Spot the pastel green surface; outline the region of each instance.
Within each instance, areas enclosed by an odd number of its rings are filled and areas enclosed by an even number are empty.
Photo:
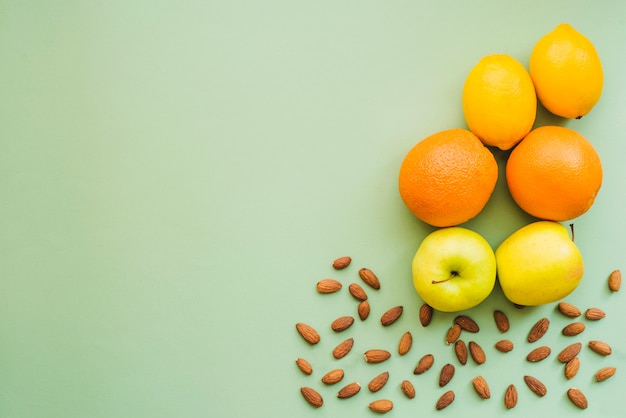
[[[568,300],[583,309],[596,305],[608,312],[605,320],[590,322],[581,337],[563,337],[559,330],[571,321],[555,313],[554,305],[515,310],[498,290],[485,302],[468,313],[482,326],[479,334],[462,336],[484,346],[487,364],[459,366],[450,385],[457,399],[437,416],[491,417],[620,416],[626,375],[624,335],[625,295],[608,292],[605,280],[612,269],[624,268],[626,183],[623,159],[626,154],[625,1],[478,1],[266,1],[80,0],[30,1],[5,0],[0,7],[0,417],[304,417],[373,416],[366,404],[381,397],[394,400],[393,416],[432,416],[438,395],[438,370],[447,362],[457,364],[452,351],[442,340],[455,314],[437,314],[428,329],[417,323],[420,302],[411,284],[410,261],[429,228],[407,212],[396,191],[397,172],[403,156],[418,140],[439,130],[464,126],[460,94],[466,74],[483,55],[506,52],[526,65],[534,42],[561,22],[570,23],[594,42],[604,64],[605,84],[601,100],[583,120],[562,120],[539,109],[537,124],[559,124],[577,129],[595,145],[604,165],[604,183],[593,208],[575,221],[576,241],[585,259],[586,277]],[[495,248],[512,231],[532,221],[513,204],[502,180],[506,153],[496,152],[501,178],[485,211],[464,226],[481,233]],[[369,290],[372,316],[338,335],[328,326],[339,315],[356,315],[356,303],[346,291],[360,267],[370,267],[381,278],[381,291]],[[555,355],[569,342],[605,339],[615,351],[606,359],[583,347],[580,374],[568,382]],[[524,340],[532,324],[544,315],[553,321],[542,343],[552,346],[554,355],[538,365],[523,360],[533,346]],[[306,322],[318,329],[323,340],[312,348],[295,332],[295,322]],[[313,410],[298,393],[304,384],[318,389],[326,399],[322,409]],[[579,387],[589,398],[589,409],[578,412],[565,397],[568,387]],[[366,365],[361,354],[368,348],[383,348],[395,353],[388,362]],[[314,283],[330,276],[346,285],[338,294],[318,295]],[[469,382],[479,373],[490,383],[492,399],[480,401]],[[334,396],[342,384],[358,380],[364,388],[355,398],[341,401]],[[404,315],[390,327],[379,326],[380,314],[395,305],[404,305]],[[492,310],[503,309],[511,318],[511,330],[503,336],[494,328]],[[435,353],[435,367],[422,377],[411,374],[420,355]],[[355,339],[353,351],[339,362],[331,357],[332,347],[349,336]],[[386,369],[391,373],[388,385],[375,395],[366,389],[370,378]],[[543,380],[549,392],[539,399],[524,386],[525,373]],[[347,376],[336,386],[323,387],[320,376],[335,367],[343,367]],[[519,404],[506,413],[503,392],[510,382],[518,387]],[[414,346],[403,358],[395,354],[400,335],[411,330]],[[592,381],[596,369],[616,365],[617,375],[602,384]],[[341,254],[353,256],[353,264],[342,272],[333,271],[329,263]],[[497,353],[492,345],[504,336],[517,344],[510,354]],[[311,361],[315,373],[306,377],[294,366],[297,356]],[[405,378],[415,383],[417,396],[407,400],[398,387]]]

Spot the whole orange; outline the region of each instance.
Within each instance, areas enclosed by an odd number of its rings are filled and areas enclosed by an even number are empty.
[[[494,190],[498,175],[497,164],[493,155],[474,134],[465,129],[451,129],[436,133],[418,142],[407,154],[402,163],[399,174],[399,191],[402,199],[410,211],[423,221],[437,227],[454,226],[465,222],[474,217],[483,209]]]
[[[543,126],[533,130],[514,148],[509,157],[506,168],[506,178],[509,190],[516,203],[526,212],[540,219],[556,221],[564,221],[573,219],[588,211],[592,205],[601,186],[603,173],[600,157],[590,142],[582,135],[571,129],[558,126]]]

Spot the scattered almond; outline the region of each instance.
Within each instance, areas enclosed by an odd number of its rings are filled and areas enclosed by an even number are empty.
[[[580,342],[578,342],[569,345],[562,350],[558,356],[558,360],[563,363],[566,363],[578,355],[581,349],[582,345]]]
[[[355,382],[354,382],[345,386],[337,393],[337,397],[341,399],[349,398],[355,395],[360,391],[361,387],[359,383]]]
[[[621,286],[621,271],[618,269],[612,272],[609,277],[608,282],[608,286],[611,291],[615,292],[619,291],[619,290]]]
[[[354,318],[351,316],[342,316],[333,321],[331,325],[332,330],[336,332],[341,332],[345,330],[351,326],[354,322]]]
[[[369,363],[379,363],[385,361],[391,357],[391,353],[385,350],[377,349],[373,349],[365,352],[364,357],[365,361]]]
[[[348,288],[349,292],[353,297],[359,301],[364,301],[368,299],[368,297],[365,291],[361,286],[356,283],[351,283]]]
[[[589,320],[598,320],[603,319],[606,315],[604,311],[598,308],[588,308],[585,313],[585,317]]]
[[[455,346],[455,353],[459,362],[463,365],[467,364],[468,354],[468,350],[466,345],[464,341],[460,339],[456,341]]]
[[[453,324],[449,329],[446,335],[445,342],[448,346],[449,345],[453,343],[460,337],[462,329],[459,324]]]
[[[509,352],[513,350],[514,346],[513,342],[505,339],[506,340],[501,340],[496,343],[495,346],[496,349],[502,352]]]
[[[361,268],[358,273],[361,278],[365,283],[371,287],[376,290],[380,289],[380,283],[378,277],[369,269],[365,268]]]
[[[309,387],[301,387],[301,393],[305,400],[311,405],[316,408],[322,407],[323,403],[323,398],[318,392],[313,389]]]
[[[454,320],[455,323],[459,325],[462,329],[468,332],[475,333],[479,332],[479,327],[475,321],[471,318],[469,316],[463,315],[458,315]]]
[[[393,409],[393,404],[391,400],[381,399],[383,400],[378,400],[373,402],[369,404],[369,408],[374,412],[380,413],[384,413],[388,412]]]
[[[338,291],[342,288],[342,284],[338,281],[333,279],[323,279],[317,283],[316,287],[318,292],[324,294],[333,293]]]
[[[389,377],[389,373],[387,372],[383,372],[375,377],[369,382],[368,387],[371,392],[376,392],[383,388],[388,381]]]
[[[414,398],[416,394],[415,389],[413,385],[410,381],[406,380],[403,380],[401,384],[401,389],[404,394],[410,399]]]
[[[547,346],[540,346],[542,347],[538,347],[530,352],[527,356],[527,360],[531,362],[537,362],[542,360],[546,358],[550,355],[551,351],[551,349]]]
[[[444,365],[441,370],[439,380],[439,387],[443,387],[450,382],[453,377],[455,372],[455,368],[453,365],[448,363],[448,364]]]
[[[470,354],[472,358],[477,364],[481,364],[485,363],[486,359],[486,357],[485,353],[478,343],[474,342],[475,341],[470,341],[468,345],[469,345],[469,348]]]
[[[505,313],[499,310],[495,310],[493,316],[494,316],[495,324],[499,331],[503,333],[508,331],[510,327],[509,319],[508,318]]]
[[[573,358],[567,362],[564,368],[564,374],[565,376],[568,380],[573,378],[578,372],[580,365],[580,361],[578,357]]]
[[[445,408],[451,404],[454,401],[455,397],[454,391],[450,390],[441,395],[436,404],[436,408],[437,410],[441,410]]]
[[[395,306],[384,313],[381,318],[381,324],[384,326],[389,326],[395,322],[402,314],[403,310],[403,306]]]
[[[562,329],[562,334],[565,336],[573,336],[577,335],[581,333],[585,330],[585,325],[581,322],[574,322],[570,324],[569,324]]]
[[[408,353],[412,345],[412,334],[408,331],[402,335],[398,347],[398,352],[400,355],[404,355]]]
[[[421,305],[419,312],[419,320],[423,327],[427,327],[430,323],[432,319],[433,313],[433,308],[429,305],[425,303]]]
[[[518,394],[516,388],[513,384],[510,384],[507,388],[504,398],[505,407],[508,409],[511,409],[516,406],[518,398]]]
[[[545,335],[549,327],[550,321],[545,317],[537,321],[530,331],[527,339],[530,343],[534,342],[538,340]]]
[[[353,346],[354,342],[354,338],[348,338],[336,346],[332,353],[334,358],[339,359],[345,357],[351,350]]]
[[[313,345],[318,343],[321,339],[319,334],[310,326],[306,324],[302,323],[297,323],[296,328],[300,335],[309,343]]]
[[[357,310],[358,312],[359,317],[363,322],[369,316],[370,310],[370,306],[369,302],[365,300],[361,302],[358,306]]]
[[[611,355],[612,351],[611,347],[606,343],[601,341],[593,340],[589,342],[589,347],[595,352],[604,356]]]
[[[313,371],[312,367],[309,362],[302,358],[296,358],[296,363],[298,367],[301,371],[307,375],[311,375]]]
[[[426,354],[419,360],[417,365],[415,369],[414,370],[414,374],[418,375],[424,373],[429,370],[432,366],[434,362],[434,356],[431,354]]]
[[[579,408],[584,409],[588,408],[588,402],[584,394],[579,389],[575,388],[571,388],[567,391],[567,395],[570,400],[573,404]]]
[[[472,381],[475,390],[478,395],[483,399],[489,399],[490,397],[490,390],[488,385],[485,379],[481,376],[476,376]]]
[[[323,376],[321,380],[323,384],[331,385],[337,383],[343,379],[344,375],[344,371],[341,369],[336,369],[330,371]]]
[[[560,302],[557,306],[559,311],[564,315],[571,318],[579,317],[581,315],[581,311],[575,306],[569,303],[565,302]]]
[[[546,386],[540,381],[537,378],[530,376],[527,375],[523,377],[525,382],[532,392],[541,397],[545,396],[547,392]]]
[[[611,377],[615,374],[617,368],[613,367],[606,367],[601,369],[596,372],[595,377],[596,381],[599,382],[603,381]]]
[[[347,256],[343,256],[338,258],[333,261],[332,266],[334,269],[339,270],[343,269],[349,266],[352,260],[351,257]]]

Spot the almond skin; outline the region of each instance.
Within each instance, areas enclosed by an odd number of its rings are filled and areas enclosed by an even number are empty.
[[[514,346],[513,342],[505,339],[506,340],[501,340],[496,343],[495,346],[496,349],[502,352],[509,352],[513,350]]]
[[[352,338],[348,338],[336,346],[332,353],[334,358],[339,359],[344,357],[350,352],[352,348],[354,343],[354,339]]]
[[[567,395],[571,402],[576,406],[581,409],[586,409],[588,406],[588,402],[585,396],[579,389],[575,388],[571,388],[567,391]]]
[[[323,403],[323,398],[318,392],[313,389],[309,387],[301,387],[301,393],[305,400],[311,405],[316,408],[322,407]]]
[[[536,348],[530,352],[527,356],[527,360],[530,362],[537,362],[543,360],[549,356],[551,352],[551,349],[547,346],[542,346]]]
[[[360,391],[361,387],[359,383],[355,382],[354,382],[345,386],[337,393],[337,397],[341,399],[349,398],[355,395]]]
[[[504,399],[505,406],[507,409],[511,409],[515,407],[517,403],[518,397],[517,391],[515,386],[511,383],[507,388]]]
[[[381,318],[381,324],[384,326],[389,326],[393,324],[402,314],[403,310],[403,306],[395,306],[384,313]]]
[[[608,286],[610,290],[614,292],[618,292],[620,290],[621,284],[621,271],[618,269],[611,272],[611,273],[608,280]]]
[[[481,364],[485,363],[486,359],[486,357],[485,353],[481,347],[475,342],[470,340],[469,344],[469,348],[470,354],[472,358],[477,364]]]
[[[383,399],[372,402],[372,403],[369,404],[369,408],[374,412],[381,413],[385,413],[391,411],[393,408],[393,402],[389,400]]]
[[[527,340],[531,343],[536,341],[543,337],[547,331],[549,327],[550,321],[544,317],[539,320],[531,329],[528,336]]]
[[[330,385],[337,383],[343,379],[344,375],[344,371],[341,369],[336,369],[330,371],[322,377],[321,381],[325,384]]]
[[[309,343],[313,345],[318,344],[321,338],[319,334],[310,326],[306,324],[302,323],[297,323],[296,328],[299,334]]]
[[[488,385],[485,379],[481,376],[477,376],[472,380],[473,386],[477,394],[483,399],[489,399],[490,397],[490,390]]]
[[[351,316],[342,316],[333,321],[331,325],[332,330],[336,332],[341,332],[345,330],[351,326],[354,322],[354,318]]]
[[[576,357],[567,362],[564,368],[564,374],[565,376],[568,380],[573,378],[578,372],[580,365],[580,361],[578,357]]]
[[[398,352],[401,356],[407,354],[411,348],[412,344],[412,334],[408,331],[402,335],[398,347]]]
[[[462,330],[461,326],[457,324],[453,324],[449,329],[446,335],[445,342],[448,346],[449,345],[453,343],[460,337]]]
[[[404,394],[410,399],[414,398],[416,394],[415,389],[413,385],[410,381],[406,380],[403,380],[401,384],[401,389]]]
[[[494,316],[494,320],[499,331],[503,333],[508,331],[510,327],[510,323],[508,318],[505,313],[499,310],[495,310],[493,316]]]
[[[433,308],[429,305],[425,303],[421,305],[419,312],[419,320],[423,327],[427,327],[430,323],[432,321],[433,313]]]
[[[596,381],[599,382],[603,381],[611,377],[615,374],[617,368],[613,367],[606,367],[601,369],[596,372],[595,377]]]
[[[365,268],[361,268],[358,273],[360,277],[365,283],[371,287],[376,290],[380,290],[380,282],[377,276],[369,269]]]
[[[347,256],[343,256],[338,258],[333,261],[332,266],[334,269],[339,270],[343,269],[349,266],[352,260],[351,257]]]
[[[523,377],[525,382],[532,392],[541,397],[545,396],[547,392],[546,386],[540,381],[536,378],[528,375]]]
[[[369,363],[379,363],[385,361],[391,357],[391,353],[385,350],[375,349],[365,351],[364,356],[365,361]]]
[[[558,305],[558,310],[564,315],[571,318],[579,317],[581,315],[581,311],[575,306],[566,302],[560,302]]]
[[[415,369],[414,370],[414,374],[418,375],[424,373],[430,369],[434,363],[434,356],[431,354],[426,354],[419,360],[417,365]]]
[[[318,292],[324,294],[333,293],[338,291],[342,288],[342,284],[336,280],[332,279],[323,279],[317,283],[316,287]]]
[[[436,404],[436,408],[437,410],[441,410],[445,408],[451,404],[454,401],[455,397],[454,391],[450,390],[441,395]]]
[[[475,333],[479,332],[479,327],[475,321],[471,318],[468,316],[464,315],[460,315],[455,318],[454,322],[459,325],[462,329],[463,330],[471,333]]]
[[[356,283],[351,283],[348,288],[349,292],[356,300],[360,301],[364,301],[368,299],[368,297],[365,291],[361,286]]]
[[[604,311],[598,308],[590,308],[586,310],[585,315],[586,319],[594,321],[597,320],[603,319],[606,315]]]
[[[588,344],[591,349],[595,352],[601,355],[606,356],[611,354],[612,350],[610,346],[606,343],[601,341],[593,340]]]
[[[370,311],[370,305],[368,301],[362,301],[358,306],[357,310],[358,312],[359,318],[363,321],[367,319],[369,315]]]
[[[569,324],[562,329],[562,334],[565,336],[573,336],[577,335],[581,333],[585,330],[585,325],[581,322],[575,322],[570,324]]]
[[[459,362],[463,365],[467,364],[468,354],[468,350],[466,345],[464,341],[460,339],[456,341],[455,346],[455,353]]]
[[[370,381],[368,385],[368,389],[372,392],[376,392],[383,388],[388,381],[389,377],[389,373],[387,372],[383,372],[375,377]]]
[[[455,373],[455,367],[451,364],[447,363],[449,364],[444,365],[441,370],[439,380],[439,387],[443,387],[449,383],[453,377]]]
[[[570,345],[566,347],[560,352],[558,356],[558,360],[563,363],[566,363],[578,355],[583,345],[579,342],[570,344]]]
[[[296,363],[298,367],[301,371],[307,375],[311,375],[313,371],[312,367],[309,362],[302,358],[296,358]]]

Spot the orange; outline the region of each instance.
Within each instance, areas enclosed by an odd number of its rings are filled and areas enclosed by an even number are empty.
[[[526,212],[540,219],[556,221],[564,221],[573,219],[588,211],[592,205],[601,186],[603,173],[600,158],[591,143],[582,135],[571,129],[558,126],[543,126],[533,130],[524,138],[510,154],[506,167],[506,178],[509,190],[516,203]]]
[[[474,134],[465,129],[451,129],[436,133],[418,142],[407,154],[402,163],[399,174],[399,191],[402,199],[410,211],[423,221],[433,226],[442,227],[458,225],[474,217],[483,209],[494,190],[498,175],[497,164],[493,155]]]

